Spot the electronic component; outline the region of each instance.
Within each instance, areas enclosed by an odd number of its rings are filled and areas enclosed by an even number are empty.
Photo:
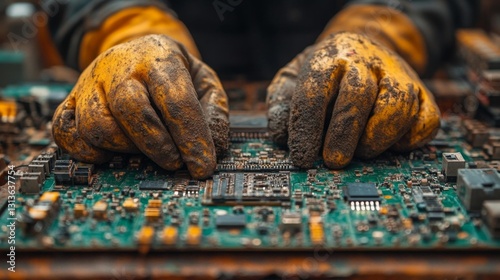
[[[323,224],[322,220],[320,216],[312,216],[309,221],[309,231],[311,242],[314,245],[320,245],[324,244],[324,237],[325,239]]]
[[[286,201],[290,200],[290,172],[280,172],[278,173],[223,173],[214,176],[213,182],[207,193],[205,203],[214,203],[221,204],[228,203],[251,204],[277,204],[281,201]]]
[[[362,211],[372,211],[380,209],[380,197],[377,189],[374,183],[348,183],[343,189],[344,195],[344,199],[349,203],[351,210]]]
[[[485,201],[483,204],[482,210],[481,214],[490,233],[494,238],[500,238],[500,201],[498,200],[496,201]]]
[[[246,216],[243,214],[234,214],[236,215],[231,214],[227,214],[225,215],[218,215],[217,214],[215,223],[218,228],[242,228],[246,226]]]
[[[138,203],[132,198],[128,198],[123,202],[122,206],[125,210],[127,212],[134,212],[138,210]]]
[[[186,234],[186,238],[185,240],[187,245],[195,246],[200,244],[202,233],[202,231],[200,227],[196,225],[190,225],[187,230]]]
[[[50,175],[51,165],[50,160],[41,155],[34,160],[30,163],[29,168],[30,172],[43,172],[45,176],[44,177],[44,178]]]
[[[458,153],[443,153],[442,160],[442,171],[445,177],[447,182],[455,182],[457,179],[457,174],[459,169],[464,168],[465,168],[465,161],[461,153],[457,152]]]
[[[125,167],[125,158],[124,160],[123,156],[114,156],[109,163],[109,168],[116,169],[121,169]]]
[[[287,152],[277,149],[272,149],[268,148],[267,151],[261,151],[257,153],[242,153],[240,149],[231,149],[229,155],[218,162],[216,169],[216,171],[222,172],[241,171],[275,172],[289,170],[299,170],[291,161],[287,155]],[[262,143],[250,143],[256,148],[262,148]]]
[[[94,164],[78,163],[73,176],[74,180],[74,184],[79,185],[90,185],[92,182],[91,178],[94,168]]]
[[[462,202],[467,210],[472,211],[480,211],[484,201],[489,200],[500,200],[500,177],[496,170],[492,169],[460,169],[458,173],[457,188],[457,193]]]
[[[169,226],[165,226],[163,232],[163,243],[166,245],[175,245],[177,241],[178,235],[178,229],[175,227]]]
[[[141,167],[142,163],[142,158],[139,156],[132,156],[129,160],[129,167],[132,169],[138,170]]]
[[[102,201],[98,201],[93,205],[92,210],[93,216],[94,218],[102,220],[107,218],[107,211],[108,205],[106,202]]]
[[[147,222],[158,222],[161,217],[161,209],[162,201],[158,199],[150,199],[146,208],[144,211],[144,215],[146,219]]]
[[[140,229],[140,230],[137,237],[137,242],[140,244],[144,244],[148,245],[151,244],[152,240],[154,236],[154,228],[150,226],[145,226]]]
[[[59,201],[60,195],[60,193],[56,192],[46,192],[44,193],[43,193],[39,200],[39,202],[45,202],[49,203],[54,204]]]
[[[60,194],[57,192],[44,192],[36,204],[28,208],[28,211],[23,213],[20,218],[20,222],[25,233],[28,234],[38,234],[45,231],[52,221],[58,212],[60,207]]]
[[[199,183],[200,182],[191,180],[185,188],[185,196],[190,197],[197,197],[199,193],[200,187]]]
[[[139,245],[139,250],[141,253],[145,253],[150,250],[149,249],[153,241],[155,233],[155,229],[153,227],[149,226],[143,226],[139,231],[137,235],[137,242]]]
[[[432,190],[429,186],[418,186],[413,189],[413,194],[414,200],[418,207],[428,212],[443,212],[443,208],[437,196]],[[431,213],[428,215],[430,219],[439,219],[445,216],[441,214]]]
[[[499,141],[496,139],[489,139],[487,143],[484,146],[484,150],[492,160],[500,160],[500,141]]]
[[[76,167],[73,161],[71,160],[56,160],[55,164],[54,171],[53,171],[56,184],[67,185],[71,184],[73,179],[74,174]]]
[[[144,216],[148,222],[155,222],[159,220],[161,216],[161,212],[160,209],[154,208],[146,208],[144,211]]]
[[[162,201],[158,199],[150,199],[148,202],[148,208],[160,208],[162,204]]]
[[[33,163],[33,160],[28,166],[28,172],[31,173],[38,174],[35,176],[39,177],[41,182],[45,181],[46,175],[45,170],[45,166],[42,164]]]
[[[46,152],[42,152],[42,154],[37,157],[37,160],[46,161],[44,160],[48,161],[49,165],[49,170],[51,170],[55,167],[55,163],[57,159],[56,154],[52,152],[44,151]]]
[[[24,193],[31,194],[36,194],[40,192],[43,181],[42,180],[42,176],[40,172],[35,172],[37,173],[26,173],[21,176],[20,181],[21,186],[20,187],[20,191]]]
[[[234,143],[242,142],[241,145],[231,147],[225,157],[217,161],[216,171],[221,172],[231,172],[235,171],[240,172],[244,172],[249,171],[254,172],[276,172],[290,170],[299,170],[299,168],[294,166],[288,155],[287,151],[278,148],[263,142],[258,132],[251,132],[245,129],[239,133],[232,130],[231,138]],[[267,127],[262,127],[262,128],[267,136]],[[234,140],[237,138],[241,140]]]
[[[84,204],[75,204],[73,210],[74,219],[75,218],[79,218],[87,216],[87,212],[86,207]]]
[[[486,144],[489,138],[490,134],[488,128],[484,124],[479,121],[475,120],[464,120],[463,125],[465,129],[465,135],[467,142],[471,144],[472,147],[474,147],[478,148],[483,147],[484,144]]]
[[[155,181],[141,181],[139,184],[139,190],[165,190],[169,189],[169,185],[167,181],[157,180],[153,180]]]
[[[268,123],[267,118],[264,114],[258,115],[253,114],[249,115],[244,113],[240,113],[238,114],[231,114],[229,118],[230,120],[230,137],[231,141],[236,142],[241,142],[246,141],[250,139],[269,139],[269,134],[267,130]]]
[[[282,215],[280,227],[283,231],[298,232],[301,230],[302,222],[302,217],[300,213],[292,212],[286,212]]]

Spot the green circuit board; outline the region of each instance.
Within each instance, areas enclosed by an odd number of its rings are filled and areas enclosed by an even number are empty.
[[[96,166],[78,163],[55,151],[45,153],[34,165],[53,164],[39,186],[30,185],[30,177],[18,170],[15,177],[19,188],[15,199],[16,235],[16,246],[23,249],[58,250],[138,250],[142,252],[158,250],[313,250],[319,246],[341,250],[471,249],[500,249],[498,230],[500,216],[497,210],[500,203],[497,164],[482,149],[474,148],[466,142],[461,120],[456,118],[443,122],[443,129],[435,140],[425,147],[407,154],[386,153],[370,161],[355,160],[344,170],[327,170],[319,159],[314,169],[302,170],[293,166],[287,152],[269,141],[264,128],[232,129],[230,152],[219,161],[217,170],[211,179],[200,181],[190,179],[188,171],[166,172],[145,158],[121,156],[104,165]],[[3,227],[0,233],[1,247],[8,248],[8,229]],[[7,201],[2,210],[1,218],[6,221],[13,212]],[[483,197],[467,196],[471,188],[473,193],[482,191]],[[475,180],[485,189],[476,189]],[[30,174],[38,170],[31,165]]]

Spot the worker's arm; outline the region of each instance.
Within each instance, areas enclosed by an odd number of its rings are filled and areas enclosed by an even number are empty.
[[[72,92],[56,111],[53,120],[53,134],[56,143],[78,160],[97,163],[105,162],[115,153],[143,153],[164,169],[175,170],[185,164],[194,178],[204,178],[212,174],[216,165],[216,154],[221,154],[227,149],[229,129],[227,97],[215,72],[201,61],[195,45],[187,29],[172,13],[157,1],[75,1],[70,1],[63,14],[73,15],[65,20],[55,33],[56,44],[63,53],[68,64],[78,65],[83,71]],[[72,25],[72,21],[80,21],[80,25]]]
[[[420,10],[416,9],[418,1],[353,1],[331,20],[315,44],[307,48],[287,65],[278,72],[268,89],[268,107],[269,127],[274,140],[282,144],[288,144],[293,162],[302,167],[311,167],[318,155],[322,155],[326,165],[331,168],[345,167],[355,155],[361,158],[373,158],[388,149],[406,151],[422,146],[434,137],[439,127],[439,111],[431,94],[417,75],[429,72],[433,66],[444,54],[444,50],[453,43],[453,34],[456,27],[464,24],[454,19],[468,16],[467,1],[425,1]]]

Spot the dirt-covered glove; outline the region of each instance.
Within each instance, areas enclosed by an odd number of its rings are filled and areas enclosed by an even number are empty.
[[[319,42],[309,47],[278,72],[268,89],[267,103],[268,107],[269,128],[273,138],[277,143],[284,144],[288,143],[292,160],[296,166],[310,168],[320,153],[328,168],[341,168],[347,165],[354,156],[362,158],[373,158],[389,148],[399,151],[406,151],[422,146],[434,137],[439,126],[439,111],[431,94],[426,88],[414,70],[396,52],[426,52],[422,41],[417,42],[412,51],[412,44],[407,43],[409,38],[416,37],[416,29],[398,25],[412,23],[405,16],[393,10],[394,31],[388,26],[371,38],[358,32],[365,12],[372,11],[379,6],[368,9],[362,5],[354,5],[334,18],[320,38]],[[424,68],[425,61],[418,60],[426,56],[421,53],[409,60],[414,68]],[[382,42],[390,42],[391,46],[387,47]]]
[[[101,163],[109,160],[113,153],[143,153],[166,170],[175,170],[185,164],[194,179],[206,178],[212,174],[216,166],[216,152],[222,153],[227,149],[229,129],[227,97],[215,72],[188,52],[184,46],[164,35],[148,35],[113,47],[98,56],[81,75],[79,80],[67,99],[57,108],[53,120],[53,135],[56,143],[78,160],[86,162]]]

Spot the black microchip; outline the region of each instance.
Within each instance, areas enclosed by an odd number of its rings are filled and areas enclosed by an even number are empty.
[[[189,191],[193,192],[194,190],[195,192],[199,191],[200,187],[197,185],[189,185],[187,186],[186,186],[185,190],[189,192]]]
[[[235,215],[229,214],[227,215],[220,215],[216,216],[216,226],[219,228],[242,228],[246,226],[246,216],[243,214],[237,214]]]
[[[439,198],[433,197],[429,197],[431,198],[424,198],[424,201],[426,206],[425,208],[427,212],[442,212],[443,210],[443,208],[441,204],[438,199]]]
[[[169,189],[169,185],[167,181],[157,180],[153,180],[155,181],[141,181],[139,184],[139,190],[167,190]]]
[[[445,218],[445,214],[441,212],[431,212],[427,214],[427,218],[431,221],[442,220]]]
[[[348,183],[343,189],[344,195],[344,199],[349,202],[364,201],[380,201],[380,197],[377,189],[374,183]]]
[[[185,190],[188,192],[198,192],[200,188],[199,183],[199,181],[189,181],[188,185],[187,185]]]

